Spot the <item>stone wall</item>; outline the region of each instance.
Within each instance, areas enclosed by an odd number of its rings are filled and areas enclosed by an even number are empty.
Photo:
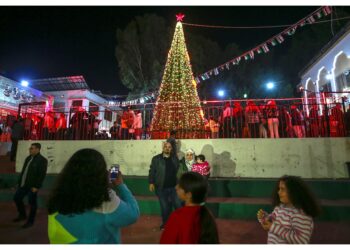
[[[348,178],[349,174],[345,162],[350,162],[350,138],[311,138],[299,139],[212,139],[190,140],[179,140],[178,154],[181,159],[186,149],[191,148],[198,154],[204,154],[212,167],[211,177],[234,177],[275,178],[285,174],[301,176],[305,178]],[[59,173],[71,155],[80,148],[93,148],[101,152],[105,157],[108,165],[118,162],[124,175],[147,176],[152,157],[161,152],[163,140],[117,141],[95,140],[97,141],[39,141],[42,145],[42,154],[49,159],[48,173]],[[21,170],[30,145],[34,141],[20,141],[18,149],[16,167],[17,173]]]

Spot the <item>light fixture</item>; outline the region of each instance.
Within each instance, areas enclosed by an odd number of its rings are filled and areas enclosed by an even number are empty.
[[[272,82],[268,82],[266,85],[267,89],[273,89],[274,87],[274,83]]]
[[[21,81],[21,86],[26,87],[27,87],[29,86],[29,82],[25,80]]]
[[[225,95],[225,91],[223,90],[218,90],[218,95],[219,97],[223,97]]]

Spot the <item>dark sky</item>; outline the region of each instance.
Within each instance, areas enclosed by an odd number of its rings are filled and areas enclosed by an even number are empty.
[[[265,25],[292,24],[315,10],[318,6],[286,7],[236,7],[232,6],[212,7],[189,7],[141,6],[83,7],[8,7],[0,6],[0,74],[15,80],[30,79],[76,75],[83,75],[91,88],[107,94],[127,94],[128,90],[121,84],[118,75],[118,68],[114,53],[116,44],[115,34],[117,28],[124,29],[136,16],[148,13],[154,13],[165,18],[170,25],[176,23],[175,14],[179,12],[185,13],[185,22],[192,23],[215,25]],[[199,33],[217,42],[223,47],[227,44],[235,42],[243,49],[247,49],[261,42],[283,29],[251,30],[234,30],[198,28],[184,26],[185,35],[187,29],[195,29]]]

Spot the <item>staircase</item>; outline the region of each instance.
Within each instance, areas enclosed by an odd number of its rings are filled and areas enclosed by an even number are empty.
[[[207,201],[207,205],[211,210],[215,217],[225,219],[236,219],[255,220],[257,211],[261,208],[267,211],[271,211],[270,199],[272,191],[276,183],[276,179],[252,179],[214,178],[209,180],[209,192]],[[322,213],[318,220],[325,221],[350,221],[350,180],[346,179],[332,180],[314,180],[306,180],[320,202],[322,207]],[[135,196],[139,204],[142,215],[160,215],[160,209],[158,200],[156,196],[148,190],[148,181],[146,177],[129,176],[125,176],[124,181]],[[18,174],[10,171],[13,166],[12,162],[1,162],[0,167],[1,171],[0,176],[0,201],[12,201],[15,190],[15,186],[18,179]],[[42,188],[39,193],[38,201],[39,207],[44,207],[51,188],[57,175],[49,174],[46,177]]]

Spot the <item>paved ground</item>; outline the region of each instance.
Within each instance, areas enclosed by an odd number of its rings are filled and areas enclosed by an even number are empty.
[[[20,229],[21,223],[12,223],[11,220],[16,216],[15,205],[9,202],[0,202],[0,244],[48,244],[47,231],[47,212],[43,209],[39,209],[36,222],[32,228],[24,229]],[[231,220],[217,219],[218,229],[219,227],[220,242],[224,244],[266,244],[266,233],[260,228],[259,224],[255,221]],[[122,241],[126,244],[158,244],[161,232],[158,230],[161,220],[159,216],[141,216],[137,223],[122,229]],[[350,231],[350,222],[316,222],[312,243],[321,244],[350,244],[350,238],[348,235]]]

